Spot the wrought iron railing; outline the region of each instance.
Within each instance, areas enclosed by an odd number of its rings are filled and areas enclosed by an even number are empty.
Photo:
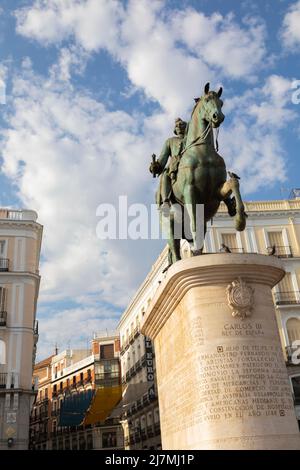
[[[0,258],[0,271],[9,271],[9,259],[5,258]]]
[[[120,375],[118,371],[114,372],[110,372],[98,373],[95,374],[95,379],[96,381],[103,380],[112,379],[116,379],[120,377]]]
[[[16,388],[17,384],[17,374],[15,373],[1,372],[0,375],[0,388],[3,389],[9,389]]]
[[[0,311],[0,327],[2,327],[6,326],[7,318],[7,312],[5,311]]]

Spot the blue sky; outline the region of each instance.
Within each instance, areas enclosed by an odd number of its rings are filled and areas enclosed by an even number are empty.
[[[116,203],[119,195],[127,195],[129,202],[152,204],[157,181],[148,173],[150,154],[159,153],[165,139],[172,135],[174,119],[178,116],[188,119],[195,97],[201,95],[205,82],[210,81],[212,88],[223,86],[225,120],[219,135],[220,152],[230,169],[240,174],[244,199],[250,200],[286,198],[291,189],[299,186],[299,105],[292,102],[292,82],[299,79],[300,23],[300,2],[280,0],[264,1],[211,0],[195,1],[132,1],[70,0],[26,1],[2,0],[0,19],[0,83],[6,87],[6,104],[1,104],[0,206],[35,208],[44,227],[44,235],[41,268],[42,279],[38,313],[40,325],[39,358],[51,352],[56,341],[60,347],[84,345],[93,332],[113,327],[135,291],[149,270],[163,246],[163,241],[102,241],[96,238],[97,208],[100,203]]]

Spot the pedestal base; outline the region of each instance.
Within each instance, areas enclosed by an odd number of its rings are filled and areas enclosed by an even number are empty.
[[[271,288],[282,279],[285,273],[278,258],[261,255],[225,254],[199,256],[178,262],[170,268],[167,276],[157,292],[146,313],[142,333],[154,339],[163,449],[300,449],[300,439],[291,390],[281,347],[272,298]]]

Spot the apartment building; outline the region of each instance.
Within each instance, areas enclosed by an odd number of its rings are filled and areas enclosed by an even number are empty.
[[[155,351],[151,340],[140,333],[140,325],[146,310],[163,276],[162,272],[167,264],[167,249],[165,249],[159,257],[152,269],[121,318],[118,327],[121,344],[121,360],[122,382],[124,389],[122,405],[120,412],[124,433],[124,444],[126,450],[152,449],[157,450],[161,449],[160,423],[155,368]]]
[[[108,449],[123,449],[123,431],[118,419],[110,419],[109,416],[114,406],[121,399],[120,350],[119,337],[113,332],[105,332],[94,335],[90,349],[81,350],[77,349],[68,349],[52,356],[37,364],[34,371],[34,376],[38,381],[38,394],[31,415],[31,434],[30,448],[40,450],[57,449],[61,450]]]
[[[31,406],[36,393],[32,384],[32,374],[38,338],[38,325],[36,319],[36,309],[40,283],[39,264],[42,235],[42,227],[37,221],[37,213],[30,210],[20,210],[0,209],[0,450],[9,449],[27,449],[29,440],[29,419]]]
[[[226,206],[222,204],[213,220],[208,224],[203,253],[219,253],[224,244],[232,253],[257,253],[280,257],[286,270],[286,276],[273,290],[275,312],[284,355],[294,396],[296,413],[300,424],[300,353],[300,324],[300,190],[293,190],[288,200],[261,201],[250,201],[244,204],[248,215],[246,231],[242,232],[235,232],[233,219],[228,216]],[[137,392],[128,394],[129,400],[124,394],[122,419],[126,449],[160,448],[159,410],[155,380],[155,350],[148,356],[147,348],[148,339],[141,335],[139,329],[141,320],[155,292],[165,275],[163,271],[167,264],[167,249],[165,248],[122,316],[118,326],[121,343],[121,360],[122,382],[129,391],[133,388]],[[182,242],[181,250],[183,258],[191,256],[188,242]],[[153,369],[153,376],[150,382],[147,368]],[[147,394],[154,389],[152,401],[147,398]]]

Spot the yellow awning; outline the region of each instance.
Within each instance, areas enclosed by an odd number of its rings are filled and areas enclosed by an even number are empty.
[[[96,392],[82,424],[87,425],[95,424],[99,422],[103,422],[109,416],[113,409],[122,398],[122,386],[106,387],[98,389]]]

